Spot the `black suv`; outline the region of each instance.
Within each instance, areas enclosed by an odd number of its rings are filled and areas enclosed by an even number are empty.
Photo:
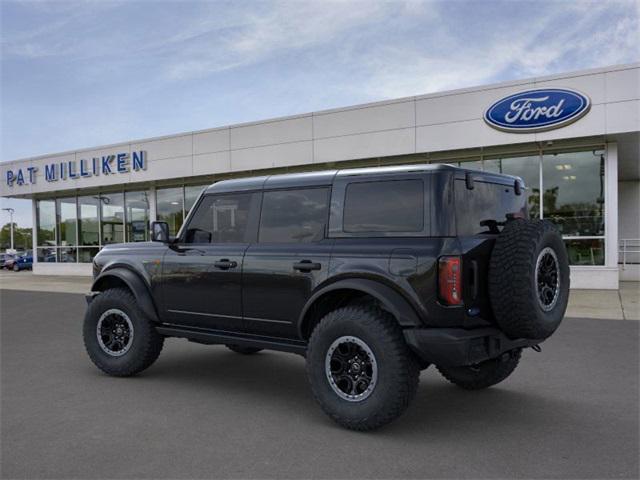
[[[223,344],[235,352],[250,355],[266,348],[305,355],[313,395],[327,414],[344,427],[359,430],[374,429],[400,416],[416,392],[420,371],[433,363],[447,380],[467,389],[485,388],[504,380],[517,366],[523,347],[535,348],[559,326],[568,303],[569,271],[566,249],[557,228],[547,220],[528,220],[526,188],[520,178],[441,165],[413,165],[266,176],[222,181],[205,188],[175,239],[169,236],[168,224],[156,221],[151,226],[153,242],[105,246],[94,260],[94,280],[84,323],[84,343],[93,362],[109,375],[128,376],[146,369],[158,358],[165,337],[181,337],[203,344]]]

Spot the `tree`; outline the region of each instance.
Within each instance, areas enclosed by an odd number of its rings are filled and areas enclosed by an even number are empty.
[[[32,228],[20,228],[14,221],[14,249],[29,250],[32,248]],[[10,247],[10,223],[6,223],[0,230],[0,248],[4,250]]]

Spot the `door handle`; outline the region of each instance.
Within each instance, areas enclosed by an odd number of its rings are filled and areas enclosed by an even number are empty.
[[[219,269],[226,270],[237,267],[237,262],[235,261],[231,261],[227,259],[221,259],[219,260],[214,262],[214,267]]]
[[[312,262],[309,260],[303,260],[301,261],[293,264],[294,271],[295,270],[297,270],[303,272],[309,272],[313,270],[320,270],[321,268],[321,264],[319,263]]]

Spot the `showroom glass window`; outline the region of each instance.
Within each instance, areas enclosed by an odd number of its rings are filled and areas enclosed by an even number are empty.
[[[149,240],[149,219],[150,215],[149,198],[149,193],[146,191],[129,191],[125,193],[125,209],[126,231],[126,242],[140,242]]]
[[[543,216],[558,225],[566,241],[571,265],[604,265],[604,246],[605,224],[604,220],[605,202],[605,163],[604,154],[600,151],[553,153],[543,153]]]
[[[77,243],[77,214],[76,197],[68,197],[66,198],[59,198],[56,200],[57,214],[57,225],[58,237],[57,262],[76,262],[77,252],[76,248],[74,248]]]
[[[94,256],[98,253],[100,241],[99,228],[99,197],[97,196],[82,196],[78,197],[78,237],[79,241],[78,256],[79,262],[91,262]]]
[[[184,208],[185,216],[188,214],[198,198],[201,193],[206,186],[204,185],[199,185],[195,186],[184,186]]]
[[[38,261],[43,261],[56,262],[56,257],[55,247],[56,245],[56,205],[54,200],[39,200],[37,203],[37,243],[38,247],[37,252]]]
[[[307,243],[321,240],[324,236],[325,228],[328,220],[329,188],[310,188],[309,189],[270,191],[264,193],[262,207],[259,232],[259,241],[263,243]]]
[[[124,242],[124,193],[120,193],[104,194],[100,195],[101,215],[101,225],[102,245],[114,243],[120,243]]]
[[[183,222],[184,205],[183,198],[183,187],[176,187],[174,188],[164,188],[156,190],[157,212],[157,221],[161,221],[166,222],[169,226],[170,235],[176,235],[180,228]]]

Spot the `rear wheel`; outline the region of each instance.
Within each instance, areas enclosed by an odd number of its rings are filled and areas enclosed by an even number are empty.
[[[113,288],[105,291],[95,297],[90,304],[85,315],[83,333],[85,347],[90,358],[97,367],[106,373],[113,376],[129,376],[137,374],[150,366],[158,357],[163,347],[164,337],[159,334],[152,323],[144,314],[137,305],[136,300],[131,292],[122,288]]]
[[[13,270],[14,272],[18,272],[20,269],[17,263],[16,262],[13,266]]]
[[[241,354],[248,355],[254,354],[259,352],[263,349],[260,348],[243,346],[232,344],[226,344],[225,346],[230,350],[237,353]]]
[[[487,388],[503,381],[514,371],[518,364],[521,356],[521,348],[504,354],[500,358],[491,359],[476,365],[457,367],[447,367],[437,366],[438,371],[448,380],[452,383],[462,388],[469,390],[475,390]]]
[[[419,379],[419,366],[414,356],[405,343],[400,327],[391,315],[375,307],[360,304],[339,309],[327,314],[320,322],[311,335],[307,352],[307,372],[314,396],[322,408],[334,421],[347,428],[355,430],[372,430],[390,422],[402,414],[415,394]]]

